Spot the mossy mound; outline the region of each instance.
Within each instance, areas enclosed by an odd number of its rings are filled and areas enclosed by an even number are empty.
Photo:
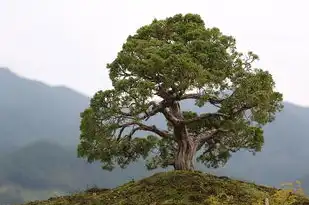
[[[273,188],[235,180],[217,177],[209,174],[198,172],[170,171],[172,172],[159,173],[139,181],[127,183],[117,188],[109,190],[100,190],[96,189],[86,192],[69,196],[50,199],[46,201],[41,201],[28,203],[27,205],[104,205],[190,205],[264,205],[267,197],[271,205],[287,204],[294,205],[309,205],[309,199],[300,195],[292,194],[288,191],[284,190],[280,190]]]

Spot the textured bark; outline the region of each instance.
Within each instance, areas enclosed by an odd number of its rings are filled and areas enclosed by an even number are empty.
[[[174,136],[176,141],[178,145],[178,149],[175,155],[174,169],[177,170],[194,170],[194,166],[193,161],[198,145],[198,143],[194,141],[194,140],[191,135],[190,137],[187,128],[185,124],[180,124],[174,123]],[[174,117],[180,120],[183,120],[183,116],[178,102],[174,102],[170,107],[171,112]]]
[[[175,159],[175,167],[174,165],[175,170],[193,170],[194,168],[193,161],[198,145],[188,133],[185,125],[182,125],[179,127],[174,128],[174,133],[176,141],[178,145],[177,154],[176,152]]]
[[[179,141],[178,144],[178,150],[175,159],[175,164],[174,166],[175,170],[194,170],[194,166],[193,161],[197,146],[195,142],[191,139],[187,137],[187,139]]]

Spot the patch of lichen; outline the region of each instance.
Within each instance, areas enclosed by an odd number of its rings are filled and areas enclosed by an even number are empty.
[[[264,186],[260,186],[252,183],[245,182],[229,179],[224,179],[211,175],[200,172],[172,171],[171,172],[159,173],[152,176],[136,182],[130,182],[114,189],[108,190],[95,190],[70,196],[51,199],[46,201],[34,202],[28,203],[27,205],[86,205],[97,205],[101,204],[116,205],[189,205],[251,205],[264,205],[265,198],[269,199],[271,205],[287,204],[294,205],[302,205],[309,204],[309,200],[305,197],[293,194],[286,190],[278,190],[274,188]]]

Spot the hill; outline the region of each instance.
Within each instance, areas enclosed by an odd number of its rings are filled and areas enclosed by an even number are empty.
[[[134,182],[133,181],[111,190],[103,190],[95,189],[82,193],[64,197],[52,198],[46,201],[40,201],[28,203],[27,205],[54,205],[59,204],[66,205],[73,204],[78,205],[85,204],[92,205],[105,204],[114,205],[118,204],[133,205],[143,205],[147,204],[156,205],[162,204],[169,205],[184,205],[188,204],[193,205],[214,205],[218,204],[233,205],[253,205],[264,204],[264,200],[268,198],[271,205],[280,205],[284,204],[303,205],[309,204],[309,199],[299,195],[290,194],[290,190],[279,190],[269,187],[256,185],[251,183],[229,179],[218,178],[218,177],[200,172],[171,172],[159,173],[147,178]]]

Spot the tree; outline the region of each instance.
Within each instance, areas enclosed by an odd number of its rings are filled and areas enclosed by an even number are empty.
[[[242,53],[237,51],[235,39],[231,36],[223,35],[218,28],[206,28],[203,21],[199,15],[191,14],[183,15],[179,14],[163,20],[155,20],[149,25],[144,26],[137,30],[136,34],[128,37],[121,50],[114,61],[107,65],[113,89],[97,92],[91,100],[90,106],[81,115],[81,134],[78,149],[79,157],[86,157],[90,163],[99,159],[103,164],[104,169],[112,170],[117,163],[123,169],[129,164],[143,157],[149,169],[160,167],[174,166],[175,170],[193,170],[195,158],[209,167],[217,167],[227,162],[232,153],[242,149],[246,149],[254,153],[261,150],[264,141],[262,126],[274,120],[276,112],[282,109],[282,95],[275,91],[275,84],[269,72],[253,67],[254,62],[259,58],[254,52]],[[198,113],[191,110],[185,112],[182,108],[182,102],[192,100],[196,103],[192,105],[202,108],[212,106],[216,109],[212,112]],[[166,130],[148,121],[158,115],[163,116],[167,123]]]

